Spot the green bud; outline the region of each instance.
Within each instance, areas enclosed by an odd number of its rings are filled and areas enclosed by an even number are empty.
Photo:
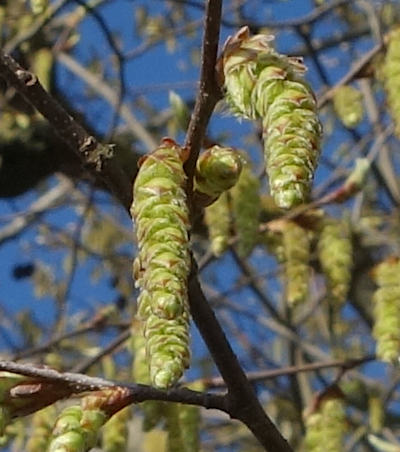
[[[216,145],[202,153],[197,162],[195,178],[195,190],[208,196],[213,199],[218,198],[224,191],[228,190],[235,185],[239,178],[242,167],[242,162],[239,153],[233,149],[222,147]]]

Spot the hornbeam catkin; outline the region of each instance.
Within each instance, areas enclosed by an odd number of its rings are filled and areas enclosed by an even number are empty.
[[[309,265],[310,255],[310,242],[307,231],[295,222],[288,220],[282,229],[282,240],[285,259],[285,270],[286,298],[289,305],[293,306],[306,301],[309,291],[310,269]]]
[[[226,97],[233,113],[248,119],[262,118],[266,169],[268,175],[271,194],[279,207],[288,209],[299,204],[307,202],[320,151],[320,141],[322,129],[317,113],[317,104],[312,90],[302,77],[306,69],[301,59],[278,54],[269,46],[272,36],[260,35],[250,36],[248,27],[244,27],[226,42],[221,61]]]
[[[333,105],[336,113],[341,122],[348,128],[354,128],[361,122],[364,114],[364,110],[361,92],[352,86],[348,85],[345,85],[338,88],[335,92],[333,98]]]
[[[345,411],[343,401],[339,398],[331,398],[321,401],[318,411],[314,412],[308,416],[305,421],[306,426],[305,447],[305,452],[337,452],[343,450],[344,440],[344,436],[346,429]]]
[[[189,345],[189,320],[187,286],[187,281],[190,270],[190,261],[188,232],[190,227],[189,214],[185,190],[186,176],[183,169],[183,164],[186,158],[185,151],[170,139],[164,139],[159,148],[142,159],[134,185],[133,202],[131,212],[135,221],[138,244],[138,255],[134,263],[134,273],[137,285],[140,289],[138,314],[143,321],[147,355],[150,362],[150,375],[152,383],[159,388],[167,388],[176,383],[189,363],[190,356]]]
[[[260,193],[260,181],[252,171],[250,165],[246,164],[244,167],[237,183],[231,190],[232,209],[234,226],[237,237],[237,243],[236,247],[239,256],[243,258],[249,255],[258,241],[259,237],[258,229],[259,225],[259,219],[261,208]]]
[[[382,71],[384,79],[384,86],[387,96],[389,108],[395,127],[395,132],[398,137],[400,137],[400,94],[399,96],[400,88],[400,27],[396,27],[389,35],[389,41]]]
[[[324,220],[320,234],[318,244],[318,253],[321,266],[327,280],[328,292],[333,303],[339,310],[345,303],[351,280],[353,260],[351,232],[349,222],[332,218]]]
[[[221,256],[228,248],[230,235],[230,212],[228,196],[226,192],[225,192],[211,205],[205,208],[205,215],[204,219],[207,226],[211,243],[211,249],[214,255],[217,257]]]
[[[376,352],[377,358],[383,361],[395,364],[399,364],[400,346],[400,261],[398,258],[390,258],[380,263],[374,270],[373,275],[374,279],[378,287],[373,297],[374,305],[374,320],[373,335],[376,340]]]

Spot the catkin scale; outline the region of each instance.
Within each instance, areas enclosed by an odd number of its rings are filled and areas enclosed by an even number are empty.
[[[134,183],[133,201],[131,212],[135,221],[138,244],[138,255],[134,263],[134,274],[136,285],[141,291],[138,300],[138,315],[144,322],[147,355],[150,362],[150,377],[153,384],[161,388],[167,388],[178,380],[189,363],[190,354],[189,347],[189,321],[187,291],[187,280],[190,269],[189,238],[189,213],[185,190],[186,176],[183,169],[183,164],[186,158],[186,151],[178,146],[171,139],[164,139],[158,148],[141,161],[139,171]]]
[[[318,118],[316,101],[310,86],[300,77],[306,70],[300,58],[291,58],[277,53],[267,43],[273,38],[263,35],[249,36],[249,28],[245,27],[227,41],[220,64],[226,95],[226,100],[234,113],[248,119],[262,118],[266,169],[268,174],[271,193],[277,205],[286,209],[307,201],[318,158],[322,128]]]

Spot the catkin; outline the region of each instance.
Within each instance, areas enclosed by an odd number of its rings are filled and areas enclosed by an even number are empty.
[[[350,284],[352,271],[353,259],[351,232],[349,222],[331,218],[324,220],[319,236],[318,249],[319,260],[327,281],[328,291],[333,305],[340,309],[345,303]]]
[[[300,58],[291,58],[277,53],[270,47],[269,42],[273,37],[262,35],[250,36],[248,28],[244,27],[226,42],[221,61],[226,97],[232,111],[236,114],[248,119],[262,118],[266,169],[268,175],[271,194],[279,207],[288,209],[296,205],[307,202],[320,151],[320,141],[322,129],[317,113],[317,104],[312,90],[302,77],[306,69]]]
[[[131,414],[129,406],[127,407],[117,413],[107,422],[103,428],[102,437],[102,449],[106,452],[124,452],[127,450],[128,440],[128,426],[127,424]]]
[[[348,85],[344,85],[336,89],[333,98],[333,105],[336,113],[340,121],[348,128],[355,128],[362,120],[364,114],[364,110],[361,92],[352,86]]]
[[[375,292],[373,297],[374,305],[374,320],[373,335],[376,340],[376,354],[378,359],[389,363],[398,364],[400,351],[400,282],[399,278],[400,272],[400,260],[397,258],[391,258],[382,262],[374,269],[373,276],[378,288]]]
[[[308,232],[295,222],[288,220],[282,229],[282,241],[285,263],[285,272],[286,298],[289,305],[293,306],[306,301],[309,291],[310,269],[309,265],[310,255],[310,241],[308,236]]]
[[[228,248],[230,235],[230,213],[229,202],[227,193],[222,193],[222,195],[211,205],[205,208],[205,215],[204,219],[207,226],[211,243],[211,249],[214,255],[217,257],[221,256]]]
[[[186,176],[183,169],[185,153],[173,140],[164,139],[159,148],[144,158],[141,163],[134,185],[133,202],[131,212],[135,221],[139,252],[134,264],[135,284],[140,288],[138,315],[144,322],[144,335],[146,339],[147,356],[150,361],[150,375],[152,383],[159,388],[166,388],[176,383],[189,363],[190,354],[189,347],[189,318],[187,292],[187,281],[190,270],[189,237],[189,212],[185,190]]]
[[[320,404],[319,409],[308,416],[305,421],[306,426],[305,447],[305,452],[337,452],[343,450],[344,440],[344,436],[346,429],[346,425],[345,412],[343,402],[340,398],[331,398],[326,400],[322,400]]]
[[[245,257],[249,255],[258,241],[259,237],[258,231],[259,225],[259,218],[261,209],[260,194],[260,184],[259,180],[253,173],[249,165],[245,165],[243,169],[238,181],[231,191],[232,208],[234,227],[237,237],[237,252],[240,257]]]
[[[56,412],[54,405],[50,405],[50,406],[35,413],[32,418],[32,430],[27,443],[26,448],[27,452],[42,452],[47,450],[48,445],[50,441],[52,429]]]
[[[382,70],[382,74],[384,79],[384,88],[386,92],[390,112],[395,125],[395,132],[398,137],[400,137],[400,98],[399,94],[400,90],[400,27],[393,29],[389,36],[389,40]]]

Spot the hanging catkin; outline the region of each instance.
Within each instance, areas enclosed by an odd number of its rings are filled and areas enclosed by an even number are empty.
[[[353,260],[351,231],[348,221],[330,218],[323,221],[318,243],[318,250],[319,260],[327,281],[328,293],[333,304],[339,309],[345,303],[351,279]]]
[[[233,220],[235,232],[237,236],[237,252],[240,257],[247,257],[251,252],[259,239],[258,229],[259,227],[259,218],[261,209],[260,194],[260,183],[258,178],[253,173],[249,164],[246,164],[243,168],[237,184],[230,190],[232,205]]]
[[[373,335],[376,340],[376,352],[377,358],[383,361],[395,364],[399,364],[400,346],[400,261],[398,258],[390,258],[380,263],[374,270],[373,275],[374,279],[378,287],[373,297],[374,305],[374,320]]]
[[[144,328],[147,356],[150,361],[150,375],[152,383],[157,387],[166,388],[176,383],[189,363],[190,354],[189,347],[189,318],[187,292],[187,281],[190,268],[189,240],[188,235],[190,223],[185,188],[186,177],[183,168],[186,152],[172,140],[164,139],[159,148],[142,159],[134,185],[133,202],[131,212],[135,221],[138,244],[138,255],[134,263],[134,273],[137,285],[140,289],[138,314],[145,324]]]
[[[296,223],[292,221],[287,221],[282,228],[282,240],[284,256],[286,294],[286,298],[289,305],[293,306],[306,301],[309,291],[310,269],[309,265],[310,255],[310,242],[307,229],[306,230]]]
[[[386,93],[390,112],[395,125],[395,132],[398,137],[400,137],[400,98],[399,94],[400,88],[400,27],[393,29],[389,36],[389,41],[386,54],[383,65],[382,72],[384,80],[384,86]]]
[[[262,118],[266,169],[268,174],[271,193],[279,207],[288,209],[301,203],[307,202],[319,154],[320,141],[322,130],[317,114],[317,106],[313,92],[302,76],[306,69],[301,59],[278,54],[268,45],[272,37],[264,35],[249,36],[249,28],[245,27],[227,41],[220,63],[228,103],[234,113],[248,119]]]
[[[336,113],[340,121],[348,128],[354,128],[361,122],[364,114],[364,110],[361,92],[352,86],[348,85],[345,85],[338,88],[335,92],[333,98],[333,105]]]
[[[226,192],[225,192],[211,205],[205,208],[205,222],[207,226],[211,243],[211,250],[216,257],[220,256],[227,250],[230,236],[230,213],[228,196]]]

